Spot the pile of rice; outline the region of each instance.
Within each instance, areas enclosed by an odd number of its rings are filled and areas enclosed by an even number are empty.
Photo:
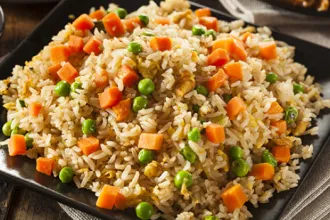
[[[30,133],[30,137],[34,139],[33,147],[26,152],[29,158],[47,157],[55,160],[53,175],[57,176],[62,167],[69,166],[75,171],[74,181],[77,187],[92,190],[97,197],[105,184],[121,187],[121,193],[128,198],[129,206],[134,206],[143,200],[151,203],[157,210],[151,219],[201,219],[211,214],[221,219],[247,219],[252,217],[246,206],[229,213],[220,196],[225,189],[238,183],[242,186],[250,202],[256,207],[261,203],[267,203],[275,191],[280,192],[297,186],[300,177],[295,173],[299,168],[299,159],[311,158],[313,150],[313,145],[303,145],[300,138],[292,135],[299,123],[306,121],[308,126],[299,135],[317,135],[318,127],[311,128],[311,122],[323,108],[330,107],[330,100],[322,100],[320,86],[313,83],[314,77],[306,75],[307,69],[301,64],[294,62],[294,48],[282,42],[277,42],[277,59],[264,60],[259,57],[259,42],[273,39],[268,28],[245,27],[243,21],[219,21],[220,30],[217,34],[217,39],[233,36],[239,38],[246,32],[254,32],[253,38],[248,37],[244,45],[249,57],[244,61],[239,61],[243,68],[243,80],[230,83],[227,79],[222,87],[211,93],[206,97],[193,90],[178,98],[175,91],[180,81],[180,72],[187,71],[194,74],[196,85],[203,85],[217,70],[216,66],[207,66],[208,48],[212,46],[212,36],[193,36],[191,26],[198,23],[198,19],[190,9],[187,1],[166,0],[158,6],[153,1],[127,16],[132,17],[142,14],[149,16],[150,22],[147,27],[136,27],[133,32],[119,38],[112,38],[107,34],[97,29],[83,33],[69,24],[37,55],[23,67],[18,65],[13,69],[12,76],[0,82],[0,91],[3,96],[4,105],[8,110],[7,120],[12,122],[12,129],[17,125]],[[109,86],[116,86],[123,92],[124,98],[133,98],[138,95],[137,87],[125,88],[121,78],[117,74],[122,65],[128,65],[140,72],[146,72],[156,75],[153,79],[156,87],[149,100],[148,106],[137,113],[132,112],[126,122],[116,122],[116,113],[110,109],[100,109],[98,95],[105,88],[97,88],[93,82],[94,73],[99,72],[103,67],[109,74]],[[59,44],[66,44],[70,35],[84,36],[85,43],[93,35],[103,41],[103,52],[98,56],[85,54],[75,65],[80,74],[76,81],[82,82],[82,89],[68,97],[59,97],[53,92],[56,84],[49,76],[48,69],[52,64],[50,60],[50,47]],[[274,179],[270,181],[257,180],[252,176],[233,178],[229,175],[228,148],[234,145],[241,146],[244,152],[244,158],[251,168],[253,164],[260,163],[262,153],[271,141],[288,143],[291,147],[291,158],[289,162],[277,165]],[[142,132],[159,133],[164,135],[163,147],[156,155],[154,162],[146,166],[138,162],[138,138]],[[187,140],[187,133],[192,128],[203,129],[220,118],[225,129],[226,139],[223,144],[212,144],[203,134],[201,140],[196,143]],[[83,155],[76,142],[84,136],[81,130],[82,121],[91,117],[97,121],[97,134],[94,136],[100,140],[100,149],[87,156]],[[295,106],[299,113],[297,121],[288,128],[287,134],[278,135],[275,127],[269,125],[272,120],[281,120],[285,113],[273,114],[265,114],[275,100],[284,108],[291,105]],[[223,93],[240,96],[248,107],[233,120],[228,120]],[[172,50],[154,52],[149,45],[150,38],[141,34],[147,30],[152,32],[157,36],[169,36],[172,40]],[[179,170],[187,170],[193,175],[193,183],[186,193],[181,191],[174,186],[174,177]],[[28,108],[19,106],[19,99],[25,100],[27,106],[34,101],[42,103],[42,112],[36,117],[28,115]],[[180,152],[187,142],[198,156],[198,161],[192,164],[184,159]],[[143,51],[136,56],[125,49],[132,40],[142,45]],[[169,25],[157,25],[152,21],[159,16],[168,16],[174,23]],[[264,79],[269,72],[275,72],[279,78],[276,83],[271,84]],[[293,82],[301,84],[306,92],[293,94]],[[145,176],[146,169],[153,169],[157,173],[150,177]],[[199,114],[193,112],[192,107],[196,104],[200,105]],[[113,11],[118,7],[110,3],[108,10]],[[207,121],[203,125],[200,121],[201,117]],[[9,144],[7,139],[2,145]]]

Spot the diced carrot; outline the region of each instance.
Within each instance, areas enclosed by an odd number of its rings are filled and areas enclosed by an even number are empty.
[[[133,18],[129,18],[122,21],[128,32],[132,32],[135,28],[139,26],[143,26],[143,24],[139,18],[140,17],[131,17]]]
[[[226,108],[227,114],[230,120],[233,120],[238,114],[246,109],[245,103],[244,102],[241,98],[236,96],[237,97],[233,97],[228,103]]]
[[[208,29],[212,29],[216,31],[217,33],[219,30],[218,19],[215,17],[203,16],[205,17],[200,17],[199,20],[199,24],[203,25],[204,26]]]
[[[57,74],[58,70],[61,69],[62,65],[61,67],[61,64],[57,63],[59,64],[55,64],[49,67],[48,70],[48,71],[50,75],[54,80],[58,80],[59,78],[59,76]]]
[[[237,184],[227,189],[221,194],[221,198],[223,199],[224,204],[227,208],[228,212],[232,212],[236,209],[240,209],[248,200],[248,198],[243,190],[241,185],[239,184]]]
[[[155,19],[155,23],[159,25],[169,25],[171,22],[169,18],[165,17],[159,17]]]
[[[83,50],[84,44],[83,38],[78,36],[72,35],[71,35],[68,42],[68,46],[71,51],[76,52],[81,52]]]
[[[120,101],[117,105],[113,106],[112,109],[117,115],[116,120],[118,122],[120,122],[126,119],[129,115],[131,111],[131,100],[129,97],[128,99]]]
[[[253,36],[254,35],[250,32],[245,32],[242,36],[242,41],[245,42],[246,42],[249,37],[252,38]]]
[[[274,166],[269,163],[261,163],[259,164],[254,164],[252,168],[251,175],[255,177],[258,180],[272,180],[275,174],[275,171]]]
[[[106,14],[107,13],[103,10],[99,9],[100,10],[95,10],[95,11],[89,14],[89,16],[93,19],[102,20],[102,19]]]
[[[114,203],[115,208],[119,209],[120,210],[124,210],[126,208],[127,204],[127,200],[125,196],[120,193],[118,193],[115,200],[115,205]]]
[[[227,63],[229,61],[229,57],[227,51],[223,49],[219,48],[215,50],[208,56],[208,57],[207,61],[208,65],[212,65],[215,66],[220,67]]]
[[[135,83],[136,84],[139,79],[139,77],[135,70],[134,70],[130,67],[126,65],[123,65],[120,71],[120,72],[123,76],[123,78],[122,78],[124,86],[128,87],[132,87]]]
[[[283,109],[278,102],[276,102],[276,101],[272,103],[270,107],[266,113],[269,114],[275,114],[282,113],[283,111]]]
[[[272,148],[272,153],[276,160],[280,163],[287,163],[290,159],[290,147],[288,146],[275,146],[273,147]]]
[[[71,84],[72,83],[73,83],[75,79],[79,74],[77,70],[68,62],[67,61],[57,73],[60,79],[65,81]]]
[[[98,207],[110,210],[112,210],[115,204],[116,200],[116,198],[120,190],[120,188],[115,186],[105,185],[104,185],[97,200],[96,205]]]
[[[50,176],[51,176],[54,165],[54,159],[46,158],[42,157],[38,157],[40,158],[37,158],[36,163],[36,169],[37,171],[47,175]]]
[[[54,64],[58,64],[64,61],[67,61],[70,55],[70,49],[67,47],[63,45],[55,45],[57,46],[52,46],[50,49],[50,59],[53,65]]]
[[[86,14],[84,14],[80,15],[73,23],[73,26],[78,30],[89,30],[93,28],[94,26],[94,24],[91,18]]]
[[[262,58],[267,60],[271,59],[275,59],[277,57],[276,44],[274,41],[265,41],[267,42],[263,42],[259,43],[259,53],[261,57]]]
[[[26,143],[24,135],[16,134],[12,134],[14,135],[11,135],[8,145],[8,149],[9,153],[10,156],[23,155],[27,154],[26,153]]]
[[[80,139],[77,143],[77,145],[81,150],[84,155],[88,155],[98,150],[100,145],[99,140],[96,138],[92,136],[91,137],[85,138]]]
[[[168,37],[153,37],[150,41],[150,45],[153,50],[156,51],[160,51],[171,50],[172,46],[172,42],[170,38]]]
[[[125,27],[121,20],[116,13],[112,12],[105,16],[102,20],[105,28],[108,34],[112,37],[119,37],[125,34]]]
[[[223,69],[219,69],[218,72],[208,79],[207,86],[209,91],[212,92],[221,87],[226,79],[227,79],[227,77]]]
[[[225,140],[225,132],[224,127],[218,124],[212,123],[206,127],[206,135],[208,140],[213,143],[218,144],[223,143]]]
[[[233,47],[231,54],[234,59],[236,60],[240,60],[245,61],[247,58],[247,53],[244,47],[244,43],[238,39],[234,39],[233,42],[234,42]]]
[[[197,9],[195,12],[196,16],[198,17],[211,16],[211,12],[209,8],[199,8],[201,9]]]
[[[88,41],[83,48],[83,52],[84,51],[88,54],[94,53],[95,55],[99,55],[102,51],[103,50],[102,47],[102,41],[101,41],[95,37],[91,37]]]
[[[140,136],[138,146],[140,148],[151,150],[160,150],[162,146],[163,140],[163,134],[151,133],[142,133]]]
[[[219,48],[226,50],[228,53],[232,53],[234,46],[234,39],[232,38],[223,38],[225,39],[220,39],[213,42],[212,48],[212,52],[213,51]]]
[[[95,73],[94,75],[94,79],[93,81],[98,88],[102,88],[107,86],[109,84],[109,80],[108,73],[107,71],[102,69],[100,73]]]
[[[242,65],[238,62],[231,62],[233,63],[229,63],[224,66],[225,73],[227,74],[229,78],[233,78],[238,80],[242,80],[243,78],[243,74]]]
[[[42,104],[38,102],[32,102],[34,103],[30,103],[28,107],[29,113],[29,115],[34,116],[38,116],[42,108]]]
[[[273,126],[277,128],[278,128],[277,133],[280,135],[285,133],[287,129],[287,124],[285,120],[280,120],[278,121],[273,121],[271,122],[271,126]]]
[[[111,88],[107,88],[103,93],[99,94],[99,97],[100,107],[104,109],[107,108],[113,107],[114,106],[120,102],[122,98],[122,93],[117,87],[113,87]]]

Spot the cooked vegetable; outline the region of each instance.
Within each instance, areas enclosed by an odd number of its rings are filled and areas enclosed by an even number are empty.
[[[26,133],[27,132],[22,129],[17,125],[13,130],[12,128],[11,135],[18,134],[25,135]]]
[[[95,11],[89,14],[89,17],[93,19],[99,20],[103,20],[102,19],[106,14],[107,13],[103,10],[99,9],[100,10],[95,10]]]
[[[258,180],[272,180],[275,174],[275,170],[273,165],[269,163],[261,163],[259,164],[254,164],[252,168],[251,175],[255,177]]]
[[[259,53],[261,57],[262,58],[267,60],[271,59],[275,59],[277,57],[276,44],[274,41],[267,41],[259,43]]]
[[[149,17],[146,15],[143,14],[138,16],[141,21],[144,25],[145,26],[147,26],[149,23]]]
[[[279,135],[284,134],[287,130],[287,124],[285,120],[280,120],[278,121],[273,121],[271,122],[271,126],[273,126],[277,128],[278,128],[277,132]]]
[[[249,39],[247,38],[253,38],[253,34],[250,32],[245,32],[242,36],[242,41],[245,42]]]
[[[72,83],[70,87],[70,91],[73,93],[75,93],[77,89],[81,89],[82,87],[82,83],[78,82],[73,82],[75,83]]]
[[[232,38],[225,38],[223,39],[219,39],[213,42],[212,49],[212,51],[216,51],[214,50],[221,48],[219,49],[223,49],[225,50],[229,53],[232,53],[233,52],[234,44],[234,39]]]
[[[129,115],[131,111],[131,99],[129,98],[121,101],[116,105],[112,107],[112,109],[116,114],[117,115],[116,120],[118,122],[124,121]]]
[[[181,170],[183,171],[179,171],[175,176],[174,180],[174,184],[177,189],[181,190],[181,189],[184,183],[185,187],[189,188],[192,184],[193,182],[191,173],[187,172],[189,171]]]
[[[159,25],[169,25],[171,22],[169,18],[165,17],[159,17],[155,19],[155,23]]]
[[[207,30],[213,29],[211,30],[219,31],[218,19],[215,17],[203,16],[205,17],[200,17],[199,20],[199,24],[204,26],[208,29]]]
[[[127,200],[125,196],[123,194],[119,193],[118,193],[115,200],[115,204],[114,205],[116,209],[123,210],[127,207]]]
[[[138,85],[138,89],[140,93],[144,95],[148,95],[152,93],[154,91],[155,87],[155,85],[151,79],[146,78],[142,80],[141,80]]]
[[[145,165],[151,162],[153,159],[155,155],[154,156],[154,151],[145,149],[144,149],[140,150],[140,151],[138,155],[138,159],[140,163]]]
[[[230,146],[229,153],[229,157],[233,160],[239,159],[243,157],[243,149],[242,151],[241,147],[237,146],[232,146],[231,148]]]
[[[32,148],[33,147],[33,143],[34,141],[29,135],[29,133],[27,133],[27,135],[26,133],[24,137],[25,139],[27,149],[28,148]]]
[[[198,105],[193,105],[192,108],[193,112],[198,113],[200,108],[200,106]]]
[[[54,159],[42,157],[38,157],[40,158],[37,158],[36,163],[36,169],[37,171],[49,176],[51,176],[52,170],[53,172],[54,163]]]
[[[206,37],[211,36],[212,36],[212,39],[215,40],[216,38],[216,31],[212,29],[210,29],[205,32],[205,36],[208,36]]]
[[[206,97],[207,97],[209,93],[207,88],[203,86],[197,86],[196,89],[197,93],[202,95]]]
[[[128,87],[132,87],[139,79],[139,77],[135,70],[134,70],[130,67],[126,65],[123,65],[121,69],[121,73],[123,76],[123,78],[122,78],[124,86]]]
[[[272,154],[273,153],[270,153],[267,149],[263,151],[262,156],[262,162],[271,164],[272,166],[276,167],[277,165],[277,161]]]
[[[62,96],[64,97],[69,96],[70,92],[70,84],[65,81],[61,81],[57,83],[54,92],[55,90],[55,92],[58,96]]]
[[[150,41],[150,47],[155,51],[162,51],[171,50],[172,46],[172,40],[168,37],[153,37]]]
[[[247,162],[243,159],[239,158],[240,159],[237,159],[232,162],[231,169],[234,174],[239,177],[243,177],[247,175],[249,171],[249,166]]]
[[[127,11],[123,8],[117,8],[116,12],[118,16],[120,19],[124,19],[126,17],[127,13]]]
[[[289,162],[291,156],[290,153],[290,147],[288,146],[275,146],[273,147],[272,148],[272,153],[275,158],[276,158],[277,162],[281,163],[285,163]]]
[[[194,142],[198,142],[201,138],[200,132],[198,128],[195,128],[191,129],[188,133],[188,140],[190,140]]]
[[[26,153],[26,144],[25,140],[24,135],[18,134],[12,134],[8,143],[8,151],[10,156],[23,155],[27,154]]]
[[[42,108],[42,104],[38,102],[32,102],[34,103],[30,103],[29,106],[29,115],[34,116],[38,116]]]
[[[227,93],[223,94],[223,100],[227,103],[232,99],[232,95],[230,94],[225,94]]]
[[[205,34],[205,30],[203,26],[199,25],[194,25],[192,28],[192,34],[197,36],[201,36],[201,35]]]
[[[282,113],[283,111],[283,109],[278,102],[276,102],[276,101],[272,103],[270,107],[266,113],[269,114],[275,114]]]
[[[298,122],[294,130],[293,131],[293,135],[295,136],[299,136],[303,135],[310,123],[311,122],[306,121],[308,122],[301,121],[299,122]]]
[[[99,30],[97,31],[102,31],[106,33],[106,31],[104,25],[102,21],[95,21],[94,24],[95,25],[93,29],[92,30],[93,34],[96,28],[97,29]]]
[[[133,101],[133,105],[132,108],[134,112],[138,112],[138,111],[147,107],[148,103],[148,99],[146,97],[142,96],[138,96],[136,97],[135,97]]]
[[[215,123],[208,125],[206,128],[206,136],[209,141],[213,143],[218,144],[223,143],[225,140],[225,134],[224,127],[218,124],[213,124]]]
[[[211,14],[211,12],[209,8],[199,8],[201,9],[197,9],[195,12],[196,16],[199,17],[210,16]]]
[[[112,37],[119,37],[125,34],[125,27],[121,20],[116,13],[112,12],[111,12],[102,19],[106,32]]]
[[[154,36],[156,35],[152,32],[150,31],[146,31],[142,33],[142,35],[147,36]]]
[[[68,45],[69,49],[74,52],[80,52],[82,51],[84,46],[84,42],[82,37],[74,36],[76,35],[71,35],[69,38]]]
[[[298,112],[296,108],[291,106],[290,106],[286,108],[285,111],[285,117],[284,115],[285,121],[288,123],[286,124],[290,124],[294,122],[295,122],[298,116]]]
[[[143,149],[154,150],[160,150],[162,146],[163,140],[163,134],[151,133],[142,133],[140,136],[138,144],[138,147]]]
[[[236,209],[240,209],[244,204],[244,203],[248,201],[248,198],[244,192],[241,185],[239,184],[237,184],[227,189],[221,194],[221,198],[223,199],[224,204],[227,208],[228,212],[232,212]]]
[[[53,65],[58,64],[62,62],[67,61],[71,53],[69,48],[67,46],[61,45],[55,45],[57,46],[52,46],[50,49],[50,59]]]
[[[96,132],[97,131],[96,122],[96,121],[91,119],[87,119],[83,121],[82,126],[82,130],[83,134],[90,135]]]
[[[139,17],[133,17],[122,21],[128,32],[132,32],[135,28],[139,26],[143,26],[143,24],[141,20],[140,21]]]
[[[109,108],[114,106],[120,102],[122,98],[122,92],[116,87],[113,87],[105,89],[103,93],[99,94],[99,99],[100,107],[104,109]]]
[[[77,70],[69,63],[67,61],[57,73],[60,79],[65,81],[71,84],[72,83],[73,83],[75,79],[79,74]]]
[[[22,108],[26,107],[26,104],[24,100],[19,100],[19,103]]]
[[[271,72],[267,74],[266,77],[266,81],[270,83],[275,83],[278,79],[278,78],[277,74],[276,74],[272,72]]]
[[[233,97],[228,103],[226,108],[227,112],[227,114],[230,120],[236,119],[235,118],[238,114],[246,109],[245,103],[244,102],[241,98],[236,96],[237,97]]]
[[[197,156],[195,152],[187,145],[185,145],[185,146],[181,151],[181,153],[185,159],[186,160],[193,164],[194,163],[195,163]]]
[[[99,140],[96,138],[92,136],[87,138],[80,138],[82,139],[78,140],[77,145],[81,150],[83,154],[87,156],[92,153],[98,150],[100,145]]]
[[[161,166],[157,161],[153,160],[153,161],[147,164],[144,170],[144,174],[145,176],[150,178],[157,177],[162,173],[162,168]]]
[[[91,18],[86,14],[83,14],[81,15],[74,21],[72,25],[78,30],[89,30],[93,28],[94,26],[94,24]]]
[[[142,52],[142,47],[139,43],[135,42],[130,42],[127,48],[128,51],[136,55],[141,52]]]
[[[91,37],[88,41],[83,48],[83,51],[87,53],[88,54],[94,53],[96,56],[100,54],[101,53],[103,49],[102,48],[102,41],[101,41],[95,37]]]
[[[218,220],[220,219],[215,216],[207,216],[203,218],[205,219],[203,220]]]
[[[225,73],[231,78],[238,79],[238,80],[242,80],[243,78],[243,74],[242,65],[238,62],[231,62],[233,63],[229,63],[224,66]]]
[[[5,136],[11,136],[12,129],[11,128],[11,123],[13,122],[9,121],[5,123],[2,128],[2,131]]]
[[[304,88],[299,84],[295,83],[293,85],[293,90],[294,94],[303,93],[304,92]]]
[[[212,50],[214,51],[218,49],[223,49],[227,51],[235,60],[241,60],[245,61],[247,57],[247,53],[244,47],[244,43],[238,39],[230,37],[230,38],[219,39],[213,43]]]
[[[57,73],[62,67],[60,63],[56,63],[58,64],[55,64],[49,67],[48,70],[49,73],[53,80],[58,80],[59,77]]]
[[[97,200],[96,205],[97,207],[106,209],[111,210],[112,210],[114,206],[117,208],[116,204],[121,204],[122,207],[124,203],[125,204],[126,198],[123,198],[123,195],[120,195],[120,188],[115,186],[111,186],[106,184],[107,185],[104,185]],[[125,201],[116,201],[119,200],[123,200],[124,199]]]
[[[97,88],[103,88],[107,86],[108,84],[109,86],[109,75],[108,77],[109,73],[105,70],[103,69],[99,72],[94,74],[94,78],[93,81],[95,84]]]
[[[60,172],[59,175],[59,179],[60,179],[62,183],[68,183],[72,181],[74,174],[74,172],[72,168],[70,167],[63,167]]]
[[[220,67],[227,63],[229,61],[229,57],[227,51],[223,49],[219,48],[215,50],[209,55],[208,54],[207,64],[215,66]]]
[[[148,204],[150,203],[144,202],[142,202],[138,204],[135,209],[136,215],[139,219],[146,220],[150,219],[153,214],[154,214],[154,210],[152,206],[152,205]]]

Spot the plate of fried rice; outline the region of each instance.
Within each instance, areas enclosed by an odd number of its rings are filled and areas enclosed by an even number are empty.
[[[330,53],[328,49],[277,33],[266,27],[257,27],[232,18],[209,8],[184,0],[167,0],[160,2],[98,1],[81,2],[73,0],[61,2],[41,24],[1,65],[0,93],[3,101],[0,172],[11,180],[50,196],[66,204],[105,219],[176,219],[180,220],[199,219],[277,219],[326,143],[329,132],[329,116],[326,109],[330,107],[330,91],[323,87],[329,84],[327,57]]]

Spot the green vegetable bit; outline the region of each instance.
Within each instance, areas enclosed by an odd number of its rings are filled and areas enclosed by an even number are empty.
[[[60,179],[62,183],[68,183],[72,181],[74,174],[74,170],[73,172],[72,168],[68,167],[63,167],[65,168],[62,168],[59,174],[59,179]]]
[[[212,36],[213,40],[217,39],[216,38],[216,33],[213,29],[209,29],[211,30],[207,30],[205,33],[205,36]]]
[[[2,131],[5,136],[11,136],[12,131],[11,127],[11,123],[13,122],[9,121],[5,123],[2,128]]]
[[[156,35],[152,32],[150,31],[146,31],[142,33],[142,35],[147,36],[154,36]]]
[[[116,11],[116,13],[120,19],[124,19],[126,17],[127,13],[127,11],[123,8],[118,8]]]
[[[270,73],[266,75],[266,81],[270,83],[275,83],[278,79],[278,75],[272,72],[270,72]]]
[[[203,218],[205,219],[203,220],[218,220],[220,219],[215,216],[207,216]]]
[[[33,141],[34,141],[30,136],[29,138],[29,133],[25,134],[25,140],[27,149],[28,148],[32,148],[33,146]]]
[[[64,97],[69,96],[70,92],[70,84],[65,81],[61,81],[57,83],[55,88],[55,92],[58,96],[62,96]]]
[[[195,152],[187,145],[181,150],[181,153],[185,159],[186,160],[193,164],[194,163],[195,163],[197,156]]]
[[[147,107],[148,103],[148,102],[147,98],[146,98],[142,96],[137,96],[139,97],[135,97],[133,101],[133,107],[132,107],[134,112],[137,112],[142,109]]]
[[[135,209],[136,214],[139,219],[146,220],[150,219],[153,214],[154,214],[154,210],[152,206],[152,205],[148,204],[150,203],[144,202],[142,202],[138,204]]]
[[[139,43],[135,42],[130,42],[127,48],[128,51],[131,52],[136,55],[141,52],[142,52],[142,47]]]
[[[197,86],[196,89],[197,93],[203,95],[207,97],[209,93],[207,88],[203,86]]]
[[[143,15],[140,15],[138,16],[141,22],[146,26],[149,24],[149,17],[145,15],[141,14]]]
[[[26,133],[26,131],[20,128],[18,127],[20,126],[17,126],[12,130],[11,135],[18,134],[25,135]]]
[[[192,34],[197,36],[201,36],[201,35],[205,34],[205,30],[204,27],[203,27],[200,25],[194,25],[192,28]]]
[[[91,119],[85,119],[87,120],[83,121],[82,126],[82,132],[87,135],[90,135],[96,132],[97,128],[96,127],[96,121]]]
[[[247,162],[243,159],[237,159],[232,162],[232,164],[231,169],[234,174],[239,177],[243,177],[247,175],[249,171],[249,166]]]
[[[191,129],[188,133],[188,140],[190,140],[194,142],[198,142],[201,138],[200,132],[198,128],[195,128]]]
[[[102,31],[106,32],[104,25],[102,21],[95,21],[94,23],[94,27],[92,31],[94,34],[94,30],[97,29],[100,31]]]
[[[303,93],[304,92],[304,88],[299,84],[295,83],[293,85],[293,90],[294,94]]]
[[[140,163],[145,165],[149,163],[153,160],[154,156],[154,151],[145,149],[143,149],[139,152],[138,157],[138,159]]]
[[[223,98],[226,103],[227,103],[232,99],[232,95],[230,94],[225,94],[227,93],[223,94]]]
[[[243,149],[242,151],[241,147],[237,146],[232,146],[229,150],[229,157],[233,160],[239,159],[243,157]]]
[[[268,163],[275,167],[277,166],[277,161],[274,157],[268,150],[264,150],[262,154],[262,162]]]
[[[142,80],[138,83],[138,89],[140,93],[144,95],[148,95],[152,93],[154,91],[155,87],[155,85],[151,79],[146,78]]]
[[[191,186],[193,182],[192,177],[192,175],[187,171],[181,170],[183,171],[179,171],[176,175],[174,179],[174,183],[175,187],[179,189],[180,191],[182,186],[184,183],[187,188]]]
[[[26,104],[24,100],[19,100],[19,103],[22,108],[26,107]]]
[[[192,108],[193,112],[198,113],[200,108],[200,106],[198,105],[193,105]]]
[[[295,122],[298,116],[298,111],[295,107],[289,106],[290,107],[286,108],[285,113],[285,117],[284,115],[285,121],[288,123],[286,124],[290,124],[294,122]]]
[[[72,83],[70,88],[72,93],[75,93],[77,89],[82,89],[82,83],[78,82],[74,82],[73,85]]]

